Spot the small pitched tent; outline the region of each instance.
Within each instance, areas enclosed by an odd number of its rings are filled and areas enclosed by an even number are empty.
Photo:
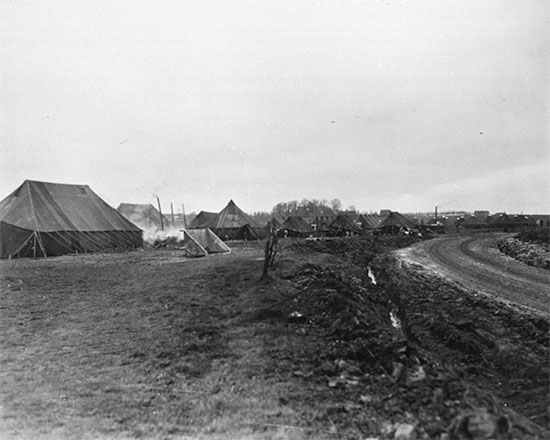
[[[487,220],[488,224],[491,229],[501,230],[506,232],[509,230],[515,229],[517,225],[514,221],[512,217],[511,217],[505,213],[496,213],[496,214],[489,216]]]
[[[400,213],[394,211],[390,211],[380,224],[378,228],[382,233],[396,234],[397,233],[404,229],[405,230],[415,229],[415,224]]]
[[[381,220],[380,216],[372,214],[361,214],[358,219],[358,221],[360,224],[361,229],[365,230],[366,231],[371,231],[380,226]]]
[[[279,228],[279,235],[285,236],[296,237],[306,237],[313,233],[312,229],[305,220],[298,216],[289,216],[283,223]]]
[[[188,243],[185,241],[190,239],[199,245],[202,250],[207,253],[203,255],[215,253],[224,253],[231,252],[230,248],[208,228],[201,228],[203,229],[183,230],[184,238],[184,246]]]
[[[150,204],[136,204],[122,203],[118,206],[117,211],[133,223],[141,228],[141,229],[153,232],[164,229],[168,229],[171,225],[171,223],[166,216],[162,215],[155,207]]]
[[[522,215],[513,215],[511,218],[515,225],[522,227],[532,227],[536,226],[536,221],[532,216]]]
[[[58,184],[26,180],[22,185],[0,202],[0,258],[49,256],[53,256],[76,252],[91,252],[111,249],[136,248],[143,245],[142,231],[105,202],[86,185]]]
[[[242,211],[231,199],[226,207],[217,215],[202,226],[209,228],[219,237],[223,240],[256,240],[262,238],[266,235],[266,231],[249,216]]]
[[[215,213],[204,211],[200,211],[197,215],[197,216],[193,218],[189,225],[189,229],[203,228],[206,223],[213,218],[217,216],[217,213]]]
[[[481,219],[477,217],[473,216],[464,216],[466,217],[459,218],[456,222],[457,229],[458,228],[470,230],[473,229],[484,229],[488,228],[487,219]]]
[[[335,217],[330,226],[331,235],[336,236],[354,235],[358,234],[361,230],[355,223],[346,216],[342,214],[340,214]]]

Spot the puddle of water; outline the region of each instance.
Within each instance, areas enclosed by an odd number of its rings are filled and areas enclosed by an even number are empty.
[[[390,319],[391,323],[394,328],[399,329],[401,328],[401,323],[394,310],[391,310],[389,314]]]
[[[392,326],[396,329],[401,329],[401,323],[398,317],[397,316],[396,311],[392,309],[389,314],[390,319]],[[377,281],[372,270],[370,266],[368,266],[367,269],[367,273],[373,285],[377,285]]]
[[[372,284],[376,285],[377,283],[376,279],[372,271],[370,266],[368,266],[368,277],[371,279],[372,283]]]

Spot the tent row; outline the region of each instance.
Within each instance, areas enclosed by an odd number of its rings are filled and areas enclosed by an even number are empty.
[[[403,231],[415,229],[414,223],[398,212],[388,211],[384,217],[372,214],[363,214],[354,216],[354,218],[344,214],[339,214],[333,217],[313,217],[309,222],[298,216],[289,216],[284,222],[279,222],[273,217],[267,224],[266,229],[272,228],[277,231],[278,236],[285,237],[333,236],[332,237],[361,235],[366,234],[395,234]]]
[[[91,190],[90,186],[52,183],[27,180],[0,203],[0,258],[31,257],[42,257],[76,253],[138,248],[143,246],[143,232],[163,230],[174,226],[170,221],[151,205],[141,205],[122,203],[116,211]],[[356,235],[366,230],[380,230],[411,227],[405,218],[397,213],[391,213],[383,220],[376,216],[366,215],[353,220],[341,214],[333,218],[316,218],[309,222],[299,217],[291,216],[281,223],[272,218],[267,225],[261,224],[238,207],[232,199],[219,213],[201,211],[186,229],[174,231],[182,236],[181,241],[189,252],[197,256],[215,252],[226,252],[230,249],[220,240],[258,240],[266,237],[270,227],[283,237],[307,237],[313,235],[329,235],[333,236]]]
[[[458,230],[491,230],[514,231],[541,225],[535,216],[517,215],[509,215],[505,213],[498,213],[481,217],[479,216],[465,216],[457,219],[455,223]]]
[[[56,256],[70,253],[142,248],[144,241],[144,233],[172,228],[189,253],[198,256],[216,252],[228,252],[229,248],[221,241],[238,240],[256,240],[265,238],[272,229],[281,237],[307,237],[315,235],[346,236],[370,233],[394,234],[422,228],[405,216],[395,211],[385,211],[383,216],[368,214],[351,217],[342,213],[333,217],[318,217],[307,219],[292,215],[280,223],[274,218],[263,224],[247,214],[232,200],[218,213],[202,211],[193,219],[188,228],[178,229],[153,206],[123,203],[115,210],[104,201],[86,185],[75,185],[51,183],[27,180],[0,203],[0,258]],[[465,230],[472,229],[512,230],[537,224],[540,220],[526,216],[508,216],[505,212],[482,218],[474,216],[461,218],[456,221],[457,228]]]

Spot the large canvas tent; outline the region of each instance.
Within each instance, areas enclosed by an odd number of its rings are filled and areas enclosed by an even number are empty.
[[[333,220],[329,227],[331,234],[335,236],[354,235],[358,234],[361,230],[360,227],[351,220],[346,216],[342,214],[338,214]]]
[[[488,229],[487,219],[481,219],[477,217],[469,215],[471,216],[467,216],[457,219],[456,224],[457,228],[470,230],[479,229]]]
[[[217,216],[217,213],[210,212],[204,211],[200,211],[193,219],[190,223],[189,225],[189,229],[203,228],[205,224],[207,224],[208,221]]]
[[[156,231],[169,228],[171,224],[167,217],[163,215],[151,204],[136,204],[122,203],[118,206],[117,211],[137,226],[144,230],[151,231]]]
[[[141,230],[105,202],[86,185],[59,184],[25,180],[22,185],[0,202],[0,258],[53,256],[76,252],[91,252],[112,249],[123,249],[140,247],[143,243]]]
[[[306,221],[302,218],[298,216],[289,216],[283,223],[279,228],[279,235],[285,236],[296,237],[306,237],[312,234],[313,232],[312,228],[308,225]]]
[[[411,230],[416,228],[416,225],[410,220],[398,212],[390,211],[380,224],[378,229],[384,233],[388,233],[393,234],[400,232],[402,230]]]
[[[361,229],[368,231],[371,231],[380,226],[381,220],[380,216],[373,214],[361,214],[358,219],[358,221],[360,224]]]
[[[237,206],[233,200],[230,200],[224,209],[218,214],[207,222],[202,226],[209,228],[219,237],[223,240],[254,240],[262,238],[266,235],[266,231],[249,216]]]

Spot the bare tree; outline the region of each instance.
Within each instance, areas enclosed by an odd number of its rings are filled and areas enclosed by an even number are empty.
[[[334,212],[336,213],[341,210],[342,206],[342,202],[337,198],[330,200],[330,205]]]
[[[268,237],[266,242],[265,251],[265,256],[262,276],[260,280],[268,280],[269,278],[268,269],[273,265],[277,251],[277,235],[275,230],[270,224]]]

